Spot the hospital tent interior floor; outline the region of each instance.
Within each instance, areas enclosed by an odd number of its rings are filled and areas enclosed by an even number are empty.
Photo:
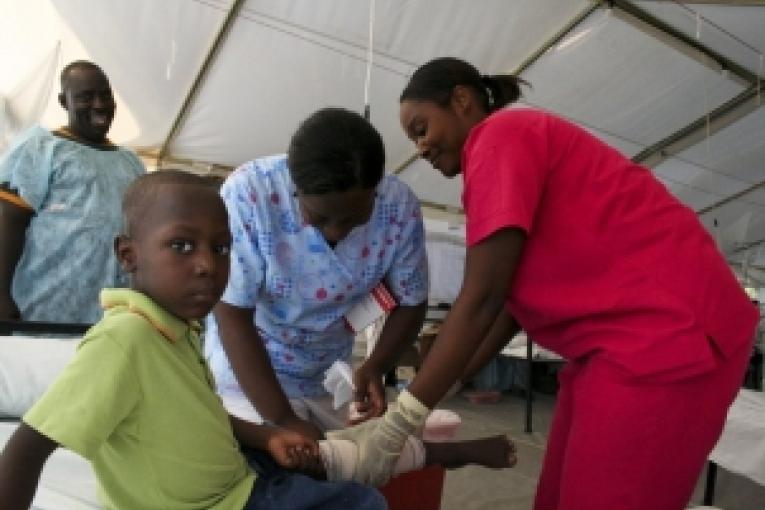
[[[497,404],[472,404],[460,393],[444,401],[439,407],[457,412],[462,417],[462,425],[456,437],[467,439],[504,433],[509,435],[517,445],[518,464],[514,468],[496,471],[478,467],[469,467],[447,473],[443,493],[441,510],[531,509],[537,477],[540,472],[547,432],[550,424],[555,399],[554,395],[535,393],[533,404],[532,434],[524,433],[525,413],[525,399],[505,393]],[[765,510],[765,488],[745,478],[718,469],[715,496],[715,507],[725,510]],[[702,473],[691,503],[691,507],[702,504],[705,477]]]

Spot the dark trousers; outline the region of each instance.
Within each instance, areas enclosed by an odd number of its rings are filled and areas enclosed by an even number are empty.
[[[308,476],[286,470],[277,465],[267,453],[248,449],[244,453],[251,467],[257,474],[252,493],[243,510],[387,510],[387,504],[381,493],[374,488],[365,486],[354,482],[332,482],[316,480]]]

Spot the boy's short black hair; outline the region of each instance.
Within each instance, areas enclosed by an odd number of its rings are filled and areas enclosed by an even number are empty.
[[[133,233],[142,221],[145,212],[149,209],[148,205],[156,199],[157,191],[163,184],[197,186],[211,190],[217,194],[217,184],[213,181],[202,176],[181,170],[173,169],[167,169],[147,173],[137,178],[129,185],[124,194],[122,203],[123,229],[127,235]]]
[[[356,189],[371,189],[377,186],[383,175],[385,158],[382,138],[374,126],[357,113],[341,108],[324,108],[314,113],[302,122],[290,141],[288,152],[288,165],[291,177],[297,188],[302,194],[319,195]]]

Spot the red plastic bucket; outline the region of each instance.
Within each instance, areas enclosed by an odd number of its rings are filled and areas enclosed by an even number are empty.
[[[387,501],[390,510],[439,510],[441,502],[445,471],[441,466],[430,466],[423,469],[403,474],[392,479],[384,486],[379,489]]]

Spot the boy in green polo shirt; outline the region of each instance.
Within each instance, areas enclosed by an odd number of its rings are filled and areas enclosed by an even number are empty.
[[[128,188],[123,203],[125,233],[115,240],[116,255],[123,268],[131,274],[131,289],[104,289],[100,295],[105,317],[86,334],[73,361],[26,415],[0,456],[0,500],[4,510],[30,507],[45,460],[60,445],[90,460],[99,481],[100,497],[106,508],[122,510],[201,510],[336,509],[373,510],[387,508],[378,491],[352,482],[315,479],[348,480],[354,475],[355,444],[339,440],[318,443],[295,432],[247,422],[227,414],[213,388],[213,380],[200,349],[198,320],[207,315],[222,293],[228,279],[230,236],[225,205],[208,181],[192,174],[170,170],[143,175]],[[417,469],[429,463],[452,468],[474,463],[496,468],[510,467],[515,462],[514,447],[504,436],[432,445],[411,437],[399,463],[399,471]]]
[[[0,457],[0,499],[3,509],[29,508],[45,461],[58,446],[66,447],[91,461],[99,482],[100,496],[105,508],[131,510],[207,509],[230,510],[278,508],[355,509],[385,509],[385,501],[377,490],[350,482],[320,481],[298,473],[263,466],[262,461],[250,467],[239,446],[268,451],[279,466],[303,468],[319,457],[317,443],[294,432],[250,423],[228,416],[212,388],[213,380],[200,351],[198,320],[208,314],[224,290],[229,272],[229,248],[231,240],[225,207],[216,190],[202,178],[184,172],[164,171],[142,176],[127,190],[124,201],[125,233],[114,240],[118,261],[132,276],[132,289],[106,289],[100,295],[105,317],[85,335],[75,358],[37,404],[27,413]]]

